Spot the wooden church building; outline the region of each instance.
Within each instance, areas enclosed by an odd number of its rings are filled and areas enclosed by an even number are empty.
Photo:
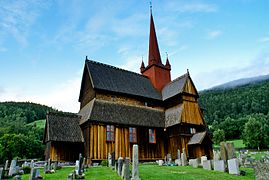
[[[142,62],[140,70],[141,74],[132,72],[98,62],[86,59],[82,79],[79,98],[80,106],[80,110],[77,114],[55,113],[47,113],[46,126],[44,136],[44,143],[46,144],[45,157],[54,160],[57,158],[61,161],[73,161],[78,158],[78,153],[83,153],[89,162],[107,159],[108,153],[114,153],[116,159],[119,157],[132,157],[132,144],[139,144],[139,161],[151,161],[164,158],[169,152],[175,160],[177,153],[177,149],[183,150],[185,148],[188,158],[200,157],[204,155],[208,157],[212,157],[212,142],[207,133],[207,129],[201,109],[197,101],[199,97],[198,93],[188,71],[186,73],[172,81],[170,76],[171,66],[167,57],[165,65],[162,63],[152,14],[151,12],[150,19],[150,30],[149,43],[148,62],[147,66]]]

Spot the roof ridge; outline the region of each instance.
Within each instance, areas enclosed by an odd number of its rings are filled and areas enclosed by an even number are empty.
[[[96,64],[101,65],[107,67],[118,70],[126,72],[136,74],[134,75],[138,75],[144,77],[146,77],[138,73],[124,69],[114,66],[107,64],[102,63],[97,61],[87,59],[87,60],[84,61],[95,63],[93,64]]]
[[[190,76],[188,75],[190,74],[186,73],[182,75],[171,81],[167,84],[165,85],[163,89],[169,85],[184,77],[186,76]]]

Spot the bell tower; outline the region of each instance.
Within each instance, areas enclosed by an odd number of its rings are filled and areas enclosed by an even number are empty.
[[[159,50],[157,38],[155,28],[154,22],[152,14],[152,10],[151,9],[150,16],[150,26],[149,43],[148,62],[148,64],[146,68],[143,61],[142,61],[140,70],[142,74],[148,77],[153,85],[157,90],[161,91],[164,86],[171,81],[171,74],[170,76],[171,67],[167,56],[166,62],[165,66],[162,62]]]

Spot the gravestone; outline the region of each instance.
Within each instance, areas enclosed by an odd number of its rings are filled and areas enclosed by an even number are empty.
[[[181,166],[181,159],[176,159],[175,162],[176,165]]]
[[[187,164],[187,158],[185,148],[183,148],[183,150],[181,154],[181,162],[182,166],[186,166]]]
[[[168,154],[167,155],[167,164],[170,165],[172,164],[172,158],[170,153]]]
[[[111,154],[112,162],[112,166],[116,165],[115,164],[115,152],[112,152]]]
[[[129,166],[130,160],[128,157],[124,159],[123,167],[122,172],[122,179],[125,180],[130,180],[130,173]]]
[[[46,161],[45,163],[44,166],[44,173],[47,173],[48,166]]]
[[[85,172],[86,168],[86,158],[84,156],[82,164],[82,172]]]
[[[256,180],[268,180],[269,178],[269,164],[265,163],[256,163],[256,165],[254,165],[254,168]]]
[[[236,158],[236,152],[234,147],[234,143],[232,142],[227,142],[226,145],[227,156],[228,160],[231,159]]]
[[[190,159],[189,161],[189,165],[190,165],[195,168],[198,168],[199,162],[198,163],[198,158],[194,159]]]
[[[82,175],[82,168],[83,158],[81,152],[79,155],[79,162],[78,175]]]
[[[164,159],[164,163],[167,164],[167,156],[165,156]]]
[[[220,155],[219,151],[217,151],[213,150],[213,160],[220,160]]]
[[[203,161],[206,161],[207,160],[207,156],[202,156],[201,159],[201,164],[203,167]]]
[[[8,176],[13,176],[16,172],[16,160],[12,160],[11,163],[9,170]]]
[[[228,168],[229,174],[238,175],[240,175],[239,164],[239,162],[237,158],[232,159],[228,160]]]
[[[163,160],[158,160],[158,165],[161,166],[165,163],[164,162]]]
[[[210,170],[212,170],[211,161],[212,160],[204,160],[203,163],[203,169]]]
[[[220,152],[221,160],[223,160],[227,161],[228,158],[227,153],[226,142],[221,142],[220,145]]]
[[[32,160],[31,159],[30,168],[34,168],[34,161]]]
[[[213,165],[214,163],[214,171],[226,172],[225,171],[225,164],[224,160],[214,160]]]
[[[181,159],[181,153],[179,148],[177,151],[177,159]]]
[[[138,167],[139,159],[138,149],[138,145],[133,145],[133,151],[132,149],[133,154],[132,163],[132,180],[140,180],[139,175],[139,171]]]
[[[21,180],[22,179],[20,175],[16,175],[15,177],[14,175],[14,180]]]
[[[33,166],[33,168],[31,168],[30,176],[30,180],[35,180],[36,174],[36,170]]]
[[[75,167],[75,174],[79,174],[79,160],[76,160]]]
[[[1,167],[0,170],[0,180],[1,180],[4,172],[4,168]]]
[[[109,152],[108,154],[108,166],[111,167],[112,165],[112,156]]]
[[[51,159],[49,157],[48,162],[48,171],[52,170],[51,169]]]
[[[114,169],[117,173],[118,169],[118,163],[116,161],[114,165]]]
[[[4,170],[8,170],[8,168],[9,160],[6,160],[4,168]]]
[[[121,157],[119,157],[118,162],[118,171],[117,171],[119,176],[121,176],[123,163],[123,158]]]

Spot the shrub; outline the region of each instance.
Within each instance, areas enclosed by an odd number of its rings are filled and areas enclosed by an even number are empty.
[[[102,160],[101,162],[101,166],[108,166],[108,160]]]
[[[24,174],[30,174],[31,170],[32,169],[28,166],[24,166],[22,169],[24,172]]]

